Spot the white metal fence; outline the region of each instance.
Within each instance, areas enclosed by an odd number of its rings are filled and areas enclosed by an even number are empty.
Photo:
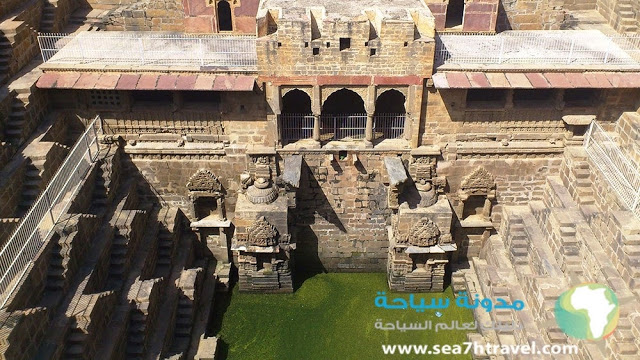
[[[236,71],[255,71],[257,67],[256,37],[248,35],[225,35],[215,34],[198,36],[194,35],[145,32],[83,32],[76,35],[64,34],[39,34],[38,40],[44,62],[58,64],[111,65],[136,66],[197,66],[207,68],[227,68]]]
[[[67,211],[71,203],[72,196],[77,190],[91,166],[97,159],[99,148],[97,137],[101,130],[101,120],[96,116],[78,140],[53,178],[24,217],[10,238],[0,250],[0,300],[2,309],[6,306],[7,301],[17,286],[63,214]]]
[[[589,157],[599,170],[620,199],[629,210],[633,211],[636,216],[640,217],[640,173],[634,164],[621,150],[617,142],[608,135],[601,126],[594,121],[590,126],[585,138],[584,147]]]
[[[389,113],[387,114],[378,114],[374,116],[374,138],[379,138],[380,137],[386,139],[398,139],[404,137],[406,114],[402,114],[398,113],[397,114]]]
[[[314,125],[314,116],[311,114],[280,114],[279,116],[281,123],[281,131],[282,139],[285,143],[294,142],[298,140],[312,138]]]
[[[356,140],[365,138],[365,134],[367,118],[367,114],[353,114],[349,115],[345,114],[323,114],[321,117],[321,140],[327,141],[332,140],[352,139]]]
[[[344,139],[348,138],[355,139],[363,139],[365,135],[367,118],[367,114],[357,114],[353,115],[339,114],[326,114],[321,116],[321,122],[320,126],[321,134],[321,138],[323,141]],[[286,143],[294,142],[303,139],[309,139],[313,137],[314,117],[312,114],[279,114],[281,130],[282,140]],[[398,139],[404,137],[406,114],[394,113],[387,114],[378,114],[374,116],[373,131],[374,139]]]
[[[470,34],[439,34],[436,38],[436,66],[447,64],[528,64],[606,65],[640,65],[640,35],[619,36],[609,36],[597,31],[564,30],[566,31],[509,31],[492,35]]]

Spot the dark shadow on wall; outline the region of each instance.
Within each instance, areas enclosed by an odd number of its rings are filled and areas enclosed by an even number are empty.
[[[206,337],[218,336],[218,335],[222,328],[222,324],[225,314],[230,306],[234,284],[231,282],[228,292],[216,291],[214,297],[206,332]],[[229,351],[229,344],[222,338],[218,337],[217,350],[217,359],[227,359]],[[233,274],[230,279],[235,279],[237,275]]]
[[[294,268],[293,280],[294,291],[298,290],[306,280],[318,274],[327,272],[319,256],[318,238],[312,228],[309,225],[298,227],[297,237],[297,248],[294,254],[294,259],[295,263]]]
[[[300,210],[297,215],[296,223],[310,225],[315,223],[315,214],[319,215],[328,222],[334,225],[342,232],[347,232],[346,228],[339,218],[334,210],[332,205],[326,196],[318,180],[304,160],[301,178],[301,183],[303,186],[299,189],[297,194],[298,198],[298,209]]]
[[[509,19],[505,8],[504,7],[503,1],[500,1],[499,4],[497,19],[496,28],[496,32],[500,32],[508,30],[512,30],[513,28]]]

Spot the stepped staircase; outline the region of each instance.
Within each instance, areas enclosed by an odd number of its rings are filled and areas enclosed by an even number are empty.
[[[193,307],[193,301],[187,297],[180,295],[176,311],[174,335],[174,339],[171,350],[172,353],[180,353],[186,351],[191,340],[191,336],[193,321],[194,310]]]
[[[45,0],[42,15],[40,26],[40,33],[50,33],[54,32],[55,20],[55,16],[57,4],[57,1]]]
[[[174,253],[174,238],[170,232],[166,228],[161,227],[158,236],[158,245],[156,265],[154,277],[167,277],[170,273],[172,260]]]
[[[618,0],[615,6],[616,12],[618,15],[616,27],[618,31],[628,33],[636,33],[638,30],[638,26],[637,28],[638,21],[633,7],[632,0]]]
[[[28,94],[18,94],[18,96],[13,99],[11,110],[7,123],[5,125],[5,139],[14,146],[19,146],[22,142],[24,130],[26,107],[28,104]]]
[[[64,290],[66,282],[64,276],[65,269],[63,264],[64,260],[62,253],[63,250],[60,244],[60,238],[59,236],[53,247],[51,255],[49,262],[49,266],[47,272],[47,276],[45,290],[53,292],[60,292]]]
[[[12,48],[10,40],[4,36],[0,36],[0,84],[2,84],[8,80],[9,75],[9,63],[11,58],[12,52]]]
[[[76,328],[72,328],[66,338],[64,357],[66,359],[84,359],[84,351],[85,345],[88,335],[81,329]]]
[[[17,217],[23,217],[31,207],[37,199],[41,192],[42,180],[42,176],[44,169],[45,159],[39,159],[35,160],[29,160],[25,170],[23,186],[21,193],[21,200],[18,206],[17,213],[18,211]]]
[[[135,359],[142,358],[144,351],[144,347],[147,318],[148,316],[136,308],[131,314],[128,331],[126,351],[128,359]]]
[[[459,288],[462,275],[468,292],[478,288],[485,297],[499,297],[524,300],[526,304],[524,311],[507,310],[503,313],[476,311],[476,318],[482,322],[516,320],[524,329],[500,333],[491,330],[483,331],[482,341],[504,344],[523,342],[535,339],[551,344],[577,343],[588,358],[607,358],[607,349],[592,344],[568,338],[556,325],[553,314],[556,300],[561,293],[576,285],[587,282],[601,283],[611,287],[620,300],[620,319],[616,332],[606,340],[608,346],[617,354],[616,359],[637,359],[640,355],[634,336],[640,329],[640,323],[631,320],[631,315],[640,311],[640,221],[629,211],[617,206],[614,194],[597,168],[591,164],[584,147],[566,147],[560,176],[548,176],[543,199],[531,201],[526,205],[503,206],[502,224],[498,235],[491,236],[483,248],[480,258],[472,258],[473,271],[459,274],[455,282]],[[614,132],[612,138],[624,141],[628,134]],[[632,124],[640,129],[640,121]],[[623,128],[619,124],[615,130]]]

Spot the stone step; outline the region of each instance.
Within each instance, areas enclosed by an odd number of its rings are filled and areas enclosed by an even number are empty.
[[[16,117],[15,118],[13,114],[10,116],[10,120],[6,123],[6,128],[10,128],[19,129],[21,130],[25,122],[24,118],[22,117]]]
[[[64,288],[64,279],[52,278],[51,279],[47,279],[46,285],[46,289],[49,290],[59,290]]]
[[[130,344],[143,344],[145,336],[144,337],[144,332],[137,332],[133,334],[129,333],[127,339]]]
[[[49,277],[54,278],[62,278],[64,274],[65,270],[64,268],[60,267],[52,267],[50,266],[48,271],[47,274]]]
[[[79,331],[72,331],[67,338],[67,343],[72,344],[81,344],[85,342],[88,336],[86,333]]]
[[[118,246],[111,249],[111,256],[115,256],[124,260],[124,256],[127,254],[127,250],[126,247]]]
[[[81,345],[75,344],[74,345],[68,346],[65,349],[65,356],[68,358],[75,358],[80,357],[83,353],[85,348]]]
[[[171,259],[167,257],[157,258],[157,265],[163,266],[161,265],[167,265],[167,266],[171,265]]]
[[[22,195],[23,199],[32,200],[36,200],[41,192],[39,188],[36,189],[32,189],[24,190],[22,191]]]

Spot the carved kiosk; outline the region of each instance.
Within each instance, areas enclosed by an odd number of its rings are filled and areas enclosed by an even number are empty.
[[[228,236],[227,232],[230,226],[230,221],[226,219],[224,203],[224,191],[222,185],[217,177],[210,171],[206,169],[200,169],[188,180],[187,187],[191,204],[191,213],[194,214],[197,220],[191,223],[191,227],[199,233],[201,241],[206,244],[207,248],[218,262],[229,263],[230,259],[228,245]]]
[[[413,155],[409,167],[411,174],[410,178],[400,158],[384,158],[390,181],[389,200],[390,205],[398,204],[392,218],[391,226],[387,228],[389,233],[388,282],[391,290],[417,292],[444,291],[446,265],[449,261],[451,253],[457,250],[456,244],[452,242],[451,229],[453,211],[443,190],[447,179],[435,177],[436,157],[440,151],[432,151]]]
[[[491,219],[492,204],[496,197],[496,186],[494,177],[483,167],[478,167],[463,180],[457,193],[458,199],[457,205],[455,209],[459,219],[459,225],[456,236],[461,246],[462,253],[460,255],[469,257],[478,256],[483,243],[487,240],[494,228]]]
[[[260,154],[253,157],[250,153],[251,160],[248,173],[243,174],[241,181],[245,190],[238,194],[234,220],[235,232],[232,242],[232,249],[235,263],[238,269],[240,291],[265,292],[293,292],[291,256],[296,244],[291,241],[288,220],[288,198],[284,190],[274,183],[272,174],[276,173],[275,154]]]

